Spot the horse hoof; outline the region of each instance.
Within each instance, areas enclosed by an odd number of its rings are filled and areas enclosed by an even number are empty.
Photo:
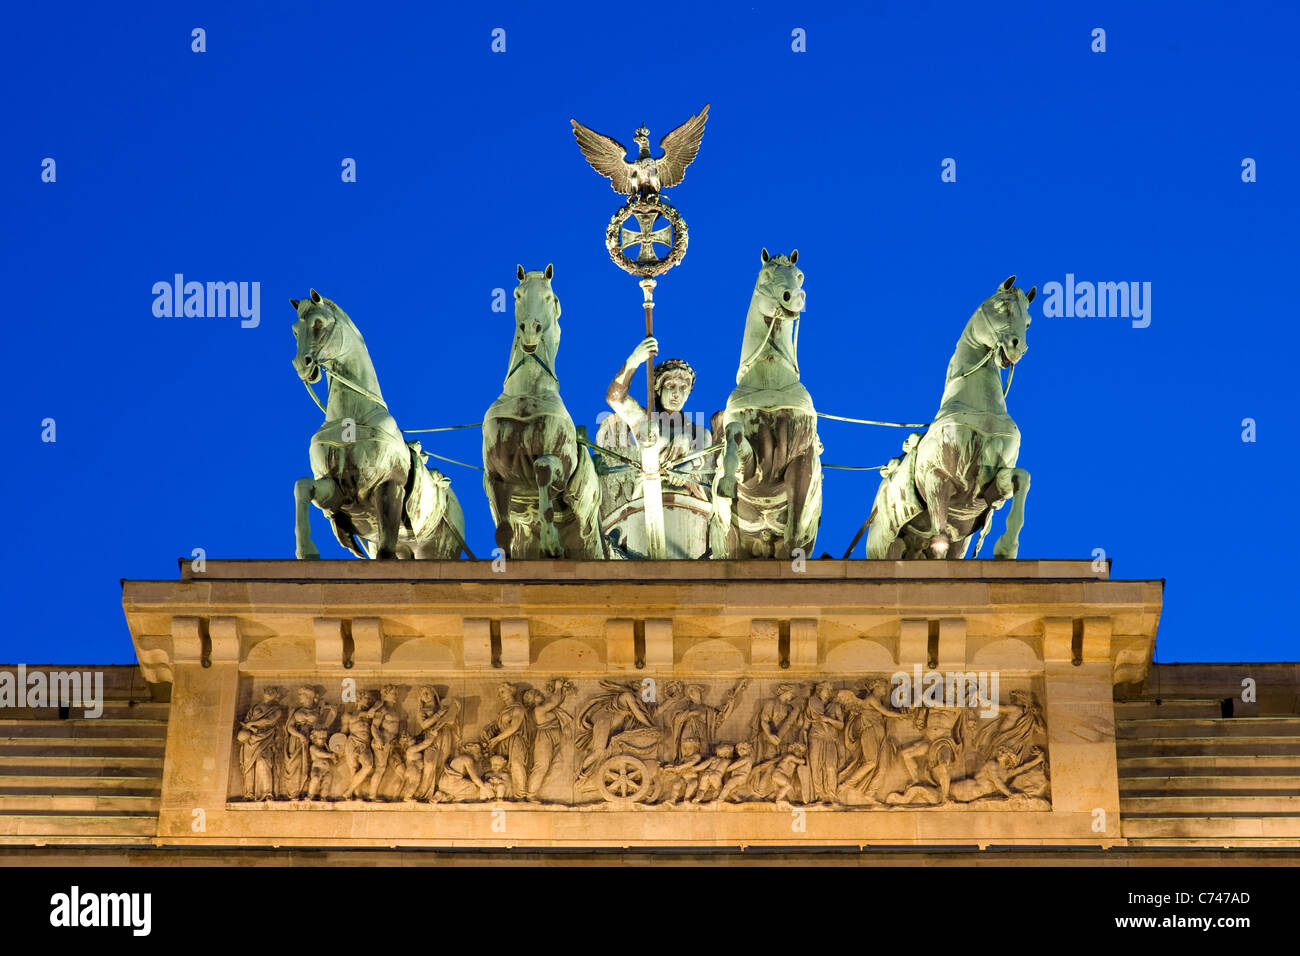
[[[296,558],[300,560],[319,560],[321,556],[318,550],[314,548],[300,548],[296,549]]]
[[[1018,552],[1018,541],[1010,542],[1004,542],[1004,539],[999,538],[994,547],[994,557],[998,559],[1009,560],[1013,560],[1017,558]]]
[[[498,546],[503,549],[509,549],[512,541],[513,532],[509,524],[503,523],[497,527],[495,534],[495,541]]]
[[[935,557],[941,559],[946,557],[951,543],[947,535],[941,533],[931,538],[930,543],[930,550]]]
[[[540,550],[542,558],[557,559],[562,559],[566,557],[564,546],[557,531],[552,527],[543,529],[540,542]]]
[[[717,488],[717,495],[724,498],[733,499],[736,497],[736,484],[734,478],[724,478],[719,480]]]

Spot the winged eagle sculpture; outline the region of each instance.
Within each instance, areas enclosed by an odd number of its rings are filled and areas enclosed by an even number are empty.
[[[616,140],[588,128],[575,119],[571,121],[577,141],[587,161],[600,174],[610,179],[614,191],[629,196],[629,201],[656,197],[660,189],[670,188],[682,182],[686,168],[698,154],[709,107],[707,103],[700,112],[662,138],[659,144],[665,153],[656,159],[650,155],[649,130],[643,125],[635,132],[634,141],[640,150],[635,161],[627,162],[627,149]]]

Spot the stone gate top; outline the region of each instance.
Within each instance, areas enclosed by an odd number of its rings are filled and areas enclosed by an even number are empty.
[[[172,687],[158,831],[161,842],[233,845],[612,846],[950,844],[1121,844],[1113,688],[1143,678],[1149,668],[1161,605],[1161,581],[1114,581],[1085,561],[826,561],[806,561],[219,561],[183,566],[180,581],[124,581],[124,608],[141,667],[150,683]],[[194,809],[203,809],[204,833],[193,831]]]

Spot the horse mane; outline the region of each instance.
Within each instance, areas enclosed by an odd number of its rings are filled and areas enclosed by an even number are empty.
[[[364,337],[358,327],[345,310],[335,302],[329,300],[333,306],[336,314],[357,337],[364,345]]]

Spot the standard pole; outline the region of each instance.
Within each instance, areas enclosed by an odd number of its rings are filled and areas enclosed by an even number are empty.
[[[653,290],[657,282],[652,277],[640,281],[644,296],[645,324],[646,328],[645,333],[647,337],[653,336]],[[647,359],[647,411],[649,416],[653,417],[655,413],[654,372],[654,360],[656,353],[651,352]]]
[[[653,365],[655,353],[651,353],[647,360],[647,441],[642,451],[643,512],[646,525],[648,558],[658,560],[666,558],[666,541],[658,443],[659,433],[656,420]],[[653,290],[656,284],[654,279],[648,278],[639,281],[644,293],[644,302],[647,336],[653,335]]]

